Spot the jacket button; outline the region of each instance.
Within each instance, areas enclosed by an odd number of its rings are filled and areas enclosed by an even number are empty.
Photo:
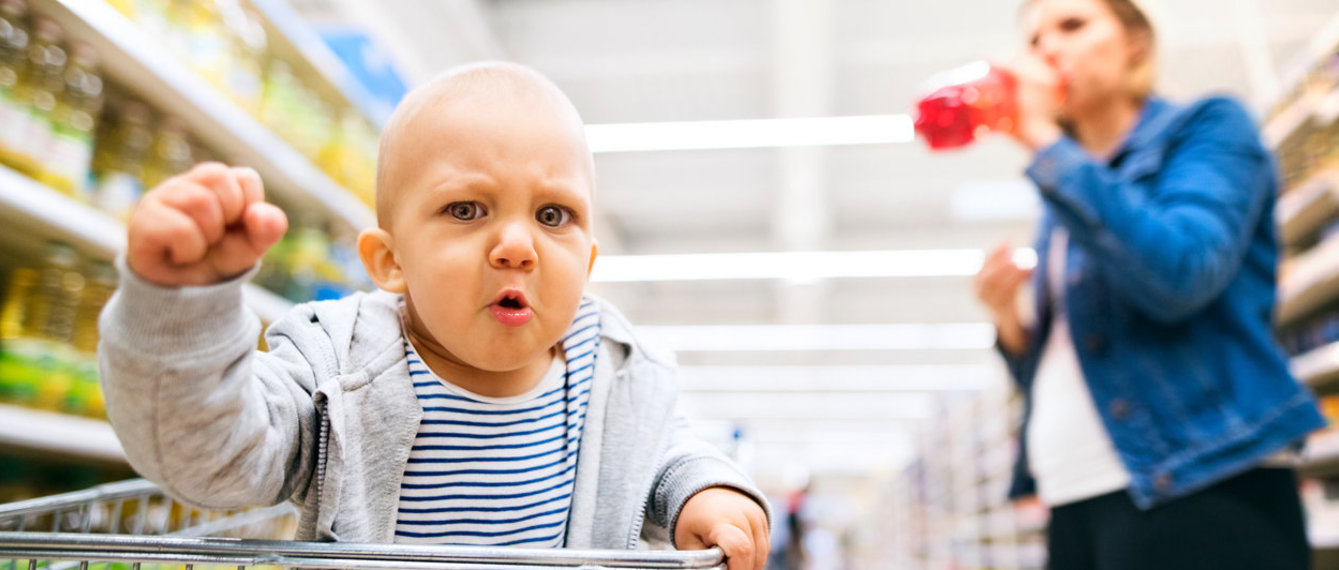
[[[1124,420],[1129,418],[1131,414],[1131,407],[1128,401],[1122,398],[1116,398],[1111,401],[1109,405],[1109,411],[1114,418],[1120,420]]]
[[[1101,336],[1097,334],[1092,334],[1085,338],[1085,347],[1092,353],[1100,355],[1105,353],[1107,346],[1106,340]]]
[[[1164,472],[1155,476],[1153,483],[1156,490],[1165,493],[1171,490],[1173,482],[1171,475]]]

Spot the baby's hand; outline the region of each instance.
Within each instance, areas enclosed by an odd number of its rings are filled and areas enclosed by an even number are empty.
[[[770,549],[768,524],[765,512],[753,499],[732,489],[721,487],[716,487],[703,490],[692,496],[683,507],[674,530],[676,546],[681,550],[691,550],[720,547],[725,554],[728,570],[761,570],[764,566]]]
[[[263,187],[259,175],[250,168],[229,167],[218,163],[203,163],[182,174],[166,180],[145,195],[133,213],[128,225],[127,265],[136,275],[159,286],[170,287],[214,284],[236,276],[248,270],[287,230],[287,219],[282,210],[263,201]]]

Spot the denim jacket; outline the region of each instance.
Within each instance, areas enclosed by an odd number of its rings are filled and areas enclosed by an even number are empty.
[[[1037,323],[1023,354],[1004,356],[1025,398],[1024,431],[1030,414],[1032,384],[1051,321],[1046,259],[1053,228],[1063,226],[1070,235],[1063,278],[1065,308],[1080,366],[1102,421],[1132,479],[1128,491],[1139,508],[1150,508],[1251,468],[1324,424],[1309,390],[1294,379],[1271,331],[1279,250],[1273,213],[1277,184],[1272,160],[1246,110],[1233,99],[1214,97],[1182,107],[1151,97],[1126,141],[1107,163],[1097,161],[1067,137],[1038,152],[1026,173],[1039,189],[1045,207],[1036,248],[1040,264],[1033,273]],[[1034,493],[1025,444],[1020,447],[1011,497]]]

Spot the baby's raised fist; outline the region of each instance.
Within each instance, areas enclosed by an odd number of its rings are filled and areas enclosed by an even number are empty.
[[[127,265],[140,278],[160,286],[171,287],[214,284],[234,277],[250,269],[287,230],[287,219],[282,210],[265,202],[262,181],[253,169],[214,163],[202,163],[182,174],[168,179],[147,193],[133,212],[128,226]]]

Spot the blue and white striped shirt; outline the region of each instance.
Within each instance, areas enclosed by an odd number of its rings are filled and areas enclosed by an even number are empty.
[[[476,395],[440,379],[425,366],[409,342],[405,342],[411,377],[424,413],[401,487],[395,541],[401,543],[487,545],[491,546],[562,547],[574,484],[577,455],[589,397],[600,333],[598,307],[589,298],[582,303],[561,344],[566,359],[556,359],[542,382],[529,393],[509,398],[492,398]]]

